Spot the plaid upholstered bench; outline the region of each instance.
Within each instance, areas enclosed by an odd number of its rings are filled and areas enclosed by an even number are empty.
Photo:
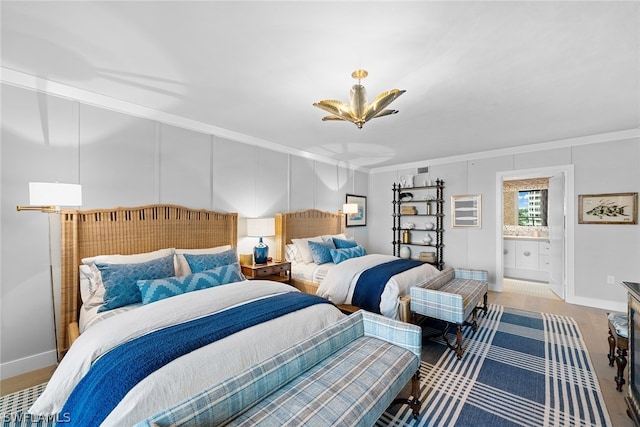
[[[157,426],[206,425],[315,426],[373,426],[389,405],[396,403],[409,403],[416,418],[419,412],[419,372],[421,349],[421,330],[417,326],[390,319],[361,310],[290,348],[230,378],[203,391],[197,395],[144,421],[139,425]],[[410,379],[413,383],[410,398],[396,398]]]
[[[460,269],[449,267],[434,276],[421,285],[412,287],[410,291],[411,296],[410,305],[412,313],[440,320],[446,322],[442,335],[448,346],[456,352],[458,359],[462,358],[463,354],[462,341],[462,326],[471,325],[475,333],[477,329],[477,310],[482,309],[486,314],[487,310],[488,275],[487,271],[481,270]],[[452,325],[456,325],[456,344],[452,345],[445,336]],[[477,306],[483,298],[483,307]],[[471,317],[471,322],[467,321]]]

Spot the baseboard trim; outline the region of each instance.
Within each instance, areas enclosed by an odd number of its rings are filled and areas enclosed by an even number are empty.
[[[611,311],[615,311],[625,313],[627,312],[627,305],[626,301],[624,302],[605,300],[583,297],[578,297],[574,296],[571,300],[567,299],[567,303],[586,306]]]
[[[0,379],[2,380],[50,366],[56,365],[56,359],[57,355],[55,350],[45,352],[0,364]]]

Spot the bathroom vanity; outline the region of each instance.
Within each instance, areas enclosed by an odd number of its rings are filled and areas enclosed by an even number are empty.
[[[503,260],[504,277],[527,280],[532,280],[545,282],[549,282],[549,261],[550,245],[548,237],[505,235],[503,245],[504,262]]]

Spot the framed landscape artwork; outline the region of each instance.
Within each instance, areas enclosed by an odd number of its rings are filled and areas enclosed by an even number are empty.
[[[638,193],[610,193],[607,194],[579,195],[579,199],[578,220],[579,224],[637,224]]]
[[[346,227],[366,226],[366,196],[362,196],[347,194],[345,203],[350,204],[357,204],[358,208],[358,213],[354,214],[346,214]]]

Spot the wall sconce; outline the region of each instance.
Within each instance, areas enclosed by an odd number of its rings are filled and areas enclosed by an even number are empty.
[[[358,204],[354,203],[349,203],[347,204],[343,204],[343,208],[342,210],[344,214],[349,215],[357,214],[359,212],[358,208]]]
[[[17,206],[17,211],[38,211],[46,213],[55,213],[59,212],[61,206],[80,206],[82,203],[82,198],[81,185],[75,184],[32,182],[29,185],[29,206]],[[52,249],[52,215],[49,215],[49,269],[52,304],[54,331],[56,354],[56,362],[60,361],[60,355],[58,339],[55,293],[55,289],[53,272]]]
[[[17,206],[17,211],[38,211],[50,213],[58,212],[60,206],[80,206],[82,203],[82,198],[81,185],[75,184],[35,182],[29,182],[29,206]]]
[[[275,235],[275,218],[247,218],[247,237],[258,237],[260,242],[255,246],[253,252],[255,264],[266,264],[268,260],[268,246],[263,241],[263,237]]]

